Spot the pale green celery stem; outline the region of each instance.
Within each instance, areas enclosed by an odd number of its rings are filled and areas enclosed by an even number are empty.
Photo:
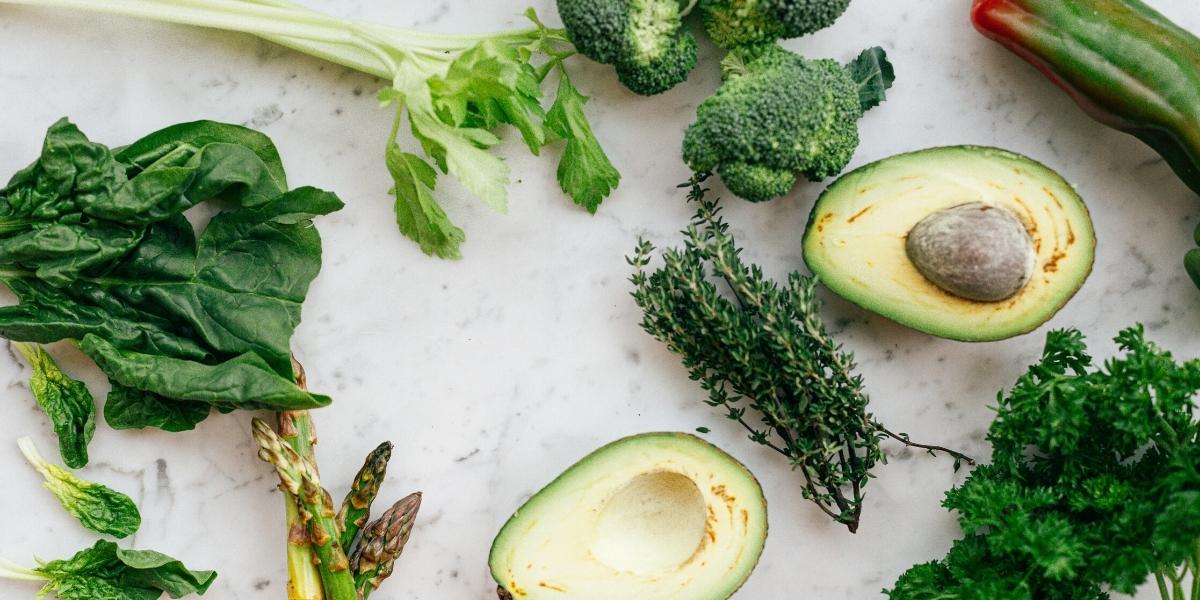
[[[471,34],[459,35],[428,33],[383,25],[357,23],[331,17],[284,0],[0,0],[1,3],[70,8],[249,33],[328,61],[389,80],[394,77],[398,69],[397,61],[420,56],[446,65],[453,58],[452,54],[466,49],[485,39],[530,40],[540,33],[536,27],[495,34]]]

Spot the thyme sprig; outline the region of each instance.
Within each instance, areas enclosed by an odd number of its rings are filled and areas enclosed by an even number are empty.
[[[785,455],[804,480],[803,494],[831,518],[856,532],[860,520],[865,486],[876,463],[887,461],[879,443],[887,437],[930,452],[943,451],[955,458],[955,470],[964,462],[974,464],[973,459],[944,447],[913,443],[907,435],[890,432],[867,411],[868,401],[852,355],[831,338],[819,314],[815,277],[792,273],[784,286],[766,277],[759,266],[745,263],[715,200],[705,198],[705,173],[680,186],[689,189],[689,201],[697,204],[697,212],[684,232],[684,247],[662,251],[663,266],[651,273],[648,268],[656,247],[642,239],[628,261],[633,268],[634,299],[644,312],[642,327],[682,357],[683,364],[708,393],[707,404],[725,410],[726,416],[746,429],[751,440]],[[758,413],[757,422],[747,411]]]

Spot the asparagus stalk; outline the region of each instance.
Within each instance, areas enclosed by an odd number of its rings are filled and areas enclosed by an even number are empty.
[[[317,567],[306,525],[301,517],[299,498],[283,488],[287,528],[288,596],[288,600],[325,600],[324,590]],[[279,413],[279,435],[299,455],[313,459],[316,437],[308,411],[296,411]],[[298,370],[301,374],[296,381],[304,388],[303,372]]]
[[[287,530],[288,600],[326,600],[306,526],[300,515],[299,498],[283,489]],[[300,455],[315,463],[316,435],[308,411],[289,411],[278,414],[280,436]],[[292,356],[293,370],[298,387],[307,389],[305,372],[302,364]]]
[[[350,549],[358,533],[368,522],[371,507],[378,494],[380,486],[386,474],[386,469],[394,448],[390,442],[384,442],[369,454],[362,467],[357,474],[337,516],[340,533],[340,543],[344,549]]]
[[[260,448],[258,457],[275,467],[280,479],[282,489],[299,499],[299,518],[307,527],[308,535],[326,596],[330,600],[356,600],[358,595],[347,557],[336,535],[337,529],[331,496],[321,487],[316,467],[310,457],[303,457],[265,422],[256,418],[253,422],[254,437]]]
[[[395,562],[401,554],[411,534],[414,522],[421,503],[421,492],[416,492],[405,497],[391,507],[377,520],[372,523],[363,530],[362,537],[354,553],[351,566],[360,600],[365,600],[393,571]]]

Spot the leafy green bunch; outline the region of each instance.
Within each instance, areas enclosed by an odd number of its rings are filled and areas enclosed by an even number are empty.
[[[433,193],[440,173],[449,174],[491,208],[506,211],[510,168],[490,150],[501,141],[496,132],[501,125],[512,125],[535,156],[551,143],[564,142],[556,176],[564,192],[592,214],[619,183],[620,177],[595,138],[582,106],[588,99],[575,88],[563,63],[576,52],[563,30],[546,27],[531,9],[525,13],[532,26],[503,32],[460,35],[430,33],[377,24],[354,22],[325,15],[288,0],[190,0],[185,3],[163,0],[0,0],[4,3],[48,5],[249,33],[313,56],[381,78],[388,83],[378,95],[383,106],[394,106],[395,114],[390,134],[382,143],[386,165],[392,178],[396,221],[401,233],[418,243],[426,255],[458,259],[466,234],[451,221]],[[413,138],[425,156],[403,150],[398,138],[405,116]],[[543,106],[543,87],[552,73],[558,73],[557,91],[549,108]]]
[[[1200,389],[1200,359],[1177,363],[1172,355],[1145,339],[1141,325],[1123,331],[1115,338],[1123,354],[1095,368],[1078,330],[1050,332],[1041,360],[1020,378],[1008,395],[998,397],[997,416],[987,435],[993,447],[993,463],[977,468],[964,483],[948,492],[942,505],[957,512],[965,537],[955,542],[945,559],[916,566],[902,575],[888,594],[892,600],[1096,600],[1109,598],[1109,591],[1131,594],[1152,575],[1164,600],[1192,600],[1200,596],[1200,421],[1195,400]]]
[[[16,295],[20,303],[0,308],[0,336],[17,341],[43,343],[72,339],[105,373],[112,385],[103,414],[114,429],[156,427],[173,432],[192,428],[214,409],[225,412],[237,409],[299,410],[327,405],[331,399],[296,386],[289,346],[308,287],[320,268],[321,243],[310,219],[338,210],[343,205],[333,194],[309,187],[288,190],[280,159],[268,137],[241,127],[204,121],[171,126],[117,150],[93,142],[64,118],[49,128],[40,158],[0,189],[0,281]],[[44,355],[33,352],[35,394],[53,418],[65,459],[75,467],[86,463],[86,444],[93,431],[91,400],[84,386],[65,377]],[[204,202],[218,210],[197,235],[184,212]]]
[[[879,441],[891,437],[913,447],[949,452],[958,461],[971,459],[940,447],[913,443],[904,435],[890,432],[867,411],[868,400],[853,359],[828,333],[819,313],[815,278],[792,273],[784,285],[768,279],[758,265],[746,265],[715,200],[704,199],[703,174],[686,185],[699,208],[685,234],[684,248],[664,250],[661,269],[647,272],[655,247],[643,240],[629,261],[635,269],[633,298],[644,313],[641,327],[682,357],[684,366],[709,394],[708,404],[719,408],[748,431],[750,439],[783,454],[804,479],[804,495],[830,517],[856,532],[859,523],[865,487],[876,464],[886,460]],[[759,414],[758,422],[747,415],[749,409]]]

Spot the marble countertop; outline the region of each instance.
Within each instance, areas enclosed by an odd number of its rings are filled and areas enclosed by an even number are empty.
[[[205,118],[248,124],[274,137],[293,183],[317,185],[339,192],[347,209],[319,221],[326,248],[325,267],[310,295],[295,342],[313,389],[333,394],[335,406],[316,414],[325,482],[342,489],[374,444],[391,439],[397,447],[384,497],[422,490],[426,500],[413,540],[380,598],[447,599],[494,597],[485,559],[494,533],[521,502],[575,460],[607,441],[639,431],[713,429],[706,437],[746,463],[760,477],[770,503],[770,537],[759,568],[736,598],[873,599],[909,565],[942,556],[959,530],[939,504],[943,491],[962,479],[947,463],[887,445],[891,460],[869,487],[861,531],[851,536],[802,499],[797,477],[779,457],[748,442],[741,431],[709,407],[674,355],[639,329],[624,258],[640,235],[662,244],[675,242],[690,213],[674,185],[688,176],[677,151],[682,131],[719,76],[713,50],[687,83],[660,97],[640,98],[621,89],[608,69],[579,60],[574,66],[597,132],[625,177],[621,187],[593,217],[559,196],[552,160],[533,158],[510,136],[502,150],[515,174],[509,215],[496,214],[451,183],[438,190],[447,210],[468,232],[464,261],[427,259],[395,230],[381,156],[391,117],[376,107],[378,81],[243,35],[58,11],[0,6],[0,95],[3,99],[0,176],[6,177],[36,156],[45,127],[66,114],[95,140],[118,146],[168,123]],[[1122,327],[1141,320],[1154,339],[1183,356],[1199,356],[1200,295],[1180,268],[1200,206],[1151,149],[1093,122],[1030,67],[970,29],[966,0],[858,0],[834,27],[787,45],[811,55],[848,59],[869,44],[885,46],[899,77],[886,103],[862,119],[862,143],[852,165],[927,146],[970,143],[1002,146],[1040,159],[1075,183],[1093,211],[1099,243],[1095,272],[1074,300],[1045,328],[1005,342],[969,345],[918,334],[828,295],[824,314],[859,360],[875,413],[892,428],[983,456],[994,396],[1036,358],[1049,327],[1079,326],[1102,357],[1116,350],[1109,339]],[[98,431],[86,475],[132,493],[146,519],[133,544],[168,552],[221,574],[209,596],[225,600],[264,600],[284,597],[283,515],[273,473],[253,456],[248,413],[213,417],[192,433]],[[6,559],[65,556],[95,539],[53,506],[17,453],[15,438],[31,434],[48,453],[54,441],[27,388],[28,369],[10,353],[0,353],[0,382],[6,382],[0,426],[0,468],[9,492],[0,496]],[[727,201],[727,213],[749,256],[777,277],[801,268],[801,232],[820,184],[802,184],[790,197],[761,205]],[[443,31],[476,31],[517,24],[528,0],[410,2],[305,0],[313,6],[339,15]],[[1149,1],[1192,31],[1200,31],[1200,14],[1192,0]],[[95,369],[68,346],[53,346],[65,367],[104,391]],[[3,582],[0,598],[33,597],[31,586]],[[553,0],[535,0],[542,15],[553,17]]]

